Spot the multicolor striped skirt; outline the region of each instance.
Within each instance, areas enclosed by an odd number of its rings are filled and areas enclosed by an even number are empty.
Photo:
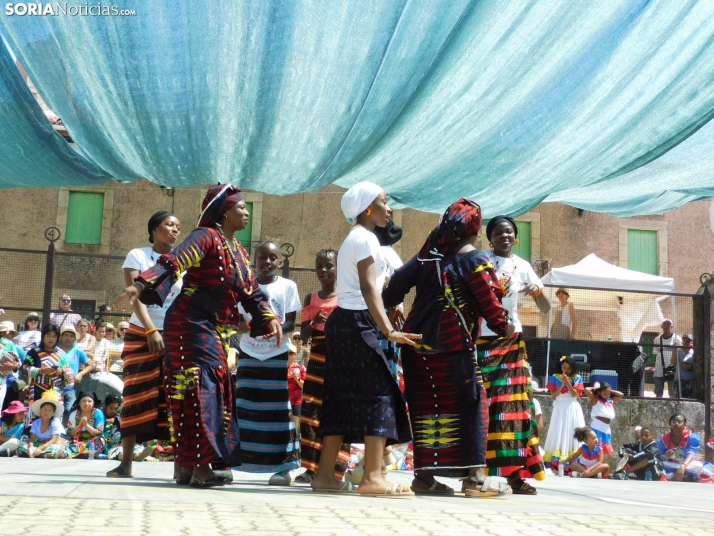
[[[414,439],[414,470],[432,470],[435,475],[456,478],[469,476],[469,468],[486,466],[486,453],[489,418],[487,396],[474,355],[467,353],[419,354],[408,346],[403,346],[401,355],[406,388],[405,392],[409,408]]]
[[[291,417],[287,377],[287,352],[263,361],[256,359],[241,351],[238,360],[236,398],[237,415],[240,431],[242,464],[239,470],[257,473],[273,473],[300,468],[300,448],[294,423]]]
[[[124,363],[124,378],[122,420],[121,432],[123,436],[135,436],[138,443],[155,439],[170,439],[170,434],[165,393],[163,384],[164,376],[163,356],[158,356],[150,352],[144,328],[131,323],[125,337],[124,349],[121,357]]]
[[[531,397],[531,379],[527,364],[526,348],[521,334],[517,333],[511,338],[485,337],[477,341],[477,357],[488,396],[489,410],[489,428],[487,446],[487,471],[489,475],[508,477],[519,471],[522,478],[545,479],[545,470],[538,446],[539,442],[534,407]]]
[[[326,350],[325,336],[319,332],[313,332],[312,343],[303,390],[302,412],[300,419],[302,467],[313,472],[318,471],[322,442],[318,433],[322,412],[323,389],[325,368]],[[342,479],[349,463],[350,455],[350,444],[342,443],[335,467],[335,474],[338,479]]]

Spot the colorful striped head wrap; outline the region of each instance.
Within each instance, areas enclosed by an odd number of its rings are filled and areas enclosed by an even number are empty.
[[[198,227],[213,227],[222,218],[223,214],[229,210],[243,199],[240,189],[229,183],[224,185],[219,184],[209,189],[202,203],[202,213],[198,223]]]
[[[439,224],[432,230],[418,255],[420,260],[433,259],[434,255],[440,258],[447,253],[450,246],[464,238],[477,234],[481,227],[482,221],[482,213],[479,205],[469,199],[461,198],[460,200],[450,205],[443,215]]]

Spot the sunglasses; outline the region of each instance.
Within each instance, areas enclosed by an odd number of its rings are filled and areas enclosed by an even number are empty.
[[[71,303],[71,299],[67,299],[63,298],[60,301],[63,303]]]

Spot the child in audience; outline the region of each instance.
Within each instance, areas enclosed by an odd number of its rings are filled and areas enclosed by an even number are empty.
[[[640,427],[639,440],[633,443],[624,444],[620,451],[620,457],[629,459],[629,465],[628,472],[634,474],[637,480],[659,480],[663,470],[663,461],[657,443],[656,437],[652,429],[648,427]],[[646,475],[649,470],[649,477]]]
[[[20,444],[20,439],[25,430],[24,415],[28,409],[21,401],[11,401],[7,409],[2,411],[2,423],[0,429],[0,456],[4,456],[9,457],[14,455]]]
[[[575,429],[574,438],[582,443],[579,449],[565,460],[566,463],[570,462],[571,471],[577,472],[581,478],[601,478],[608,473],[609,467],[604,461],[604,453],[597,436],[591,428],[586,426]],[[572,472],[570,476],[575,476]]]
[[[585,388],[585,393],[588,397],[592,406],[591,413],[592,419],[590,427],[595,433],[603,450],[604,454],[613,454],[611,423],[615,418],[615,413],[614,404],[624,397],[623,393],[612,389],[611,385],[607,382],[596,382],[592,387]]]

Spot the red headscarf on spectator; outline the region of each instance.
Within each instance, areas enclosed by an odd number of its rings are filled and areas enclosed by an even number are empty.
[[[214,227],[217,222],[221,220],[223,214],[229,210],[243,199],[240,189],[230,184],[223,185],[219,184],[209,189],[202,203],[202,213],[198,223],[198,227]]]

